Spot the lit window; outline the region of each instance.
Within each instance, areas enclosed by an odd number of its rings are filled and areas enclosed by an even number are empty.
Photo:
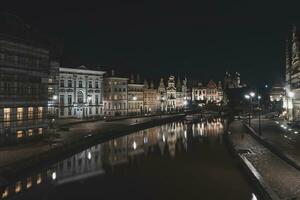
[[[23,108],[17,108],[17,120],[19,121],[23,120]]]
[[[26,187],[29,188],[32,186],[32,178],[30,177],[28,178],[27,179],[27,183]]]
[[[33,119],[33,107],[28,107],[28,119]]]
[[[8,197],[8,188],[6,188],[2,194],[2,198],[4,198]]]
[[[39,119],[43,117],[43,107],[38,107],[38,117]]]
[[[23,131],[19,130],[21,131],[17,131],[17,138],[22,138],[23,136]]]
[[[40,184],[42,182],[42,178],[41,174],[38,174],[37,177],[37,182],[35,183]]]
[[[16,193],[20,192],[22,188],[21,181],[18,181],[15,186],[15,191]]]
[[[38,128],[38,134],[42,134],[43,132],[43,128]]]
[[[11,116],[10,118],[11,112],[11,108],[4,108],[4,123],[5,121],[4,125],[5,127],[9,127],[10,125]]]
[[[33,135],[33,131],[34,130],[30,129],[28,131],[28,136],[32,136]]]

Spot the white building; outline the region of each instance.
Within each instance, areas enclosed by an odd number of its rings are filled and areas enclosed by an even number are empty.
[[[81,66],[78,68],[65,68],[59,67],[51,71],[56,73],[56,75],[53,80],[56,84],[57,89],[55,89],[56,93],[53,93],[51,104],[58,106],[51,110],[56,110],[56,115],[60,118],[67,118],[71,117],[80,118],[85,118],[98,116],[103,115],[103,92],[102,85],[104,72],[95,70],[88,70],[85,66]],[[57,101],[57,103],[53,102]]]
[[[127,103],[127,97],[128,83],[127,85],[128,78],[116,77],[112,71],[112,76],[108,77],[104,77],[104,98],[103,102],[104,108],[104,115],[110,116],[127,115],[128,104]]]
[[[214,81],[210,80],[206,86],[203,86],[202,83],[198,83],[198,86],[193,87],[192,90],[192,100],[193,102],[197,101],[201,101],[204,103],[212,102],[213,103],[220,103],[223,99],[223,94],[222,85],[220,81],[218,84],[218,86]]]

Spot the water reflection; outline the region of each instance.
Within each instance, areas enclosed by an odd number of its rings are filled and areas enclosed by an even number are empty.
[[[205,138],[216,138],[222,144],[223,122],[221,119],[212,119],[214,120],[190,124],[186,124],[183,122],[176,122],[144,130],[125,136],[121,137],[96,145],[59,162],[52,166],[39,172],[29,176],[8,180],[1,190],[3,200],[13,196],[21,198],[28,193],[34,188],[42,187],[51,188],[64,184],[89,178],[95,176],[111,173],[113,173],[113,168],[118,165],[122,165],[128,163],[134,158],[142,155],[146,156],[152,153],[156,147],[162,156],[167,156],[171,158],[175,158],[178,152],[187,152],[189,148],[188,141],[196,138],[203,142]]]

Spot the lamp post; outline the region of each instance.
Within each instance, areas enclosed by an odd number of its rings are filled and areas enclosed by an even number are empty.
[[[259,125],[258,130],[260,137],[262,135],[261,128],[261,97],[259,94],[258,98],[259,104]]]
[[[249,120],[248,118],[249,122],[248,121],[249,125],[250,127],[251,125],[251,119],[252,105],[252,98],[256,97],[255,96],[255,93],[254,92],[250,92],[249,94],[244,95],[245,99],[249,100],[250,98],[249,110],[249,114],[248,112]]]

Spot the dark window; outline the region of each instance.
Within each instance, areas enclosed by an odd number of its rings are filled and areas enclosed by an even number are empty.
[[[79,86],[77,87],[82,88],[82,81],[79,81]]]
[[[92,81],[89,81],[89,88],[92,88]]]
[[[64,80],[60,80],[60,87],[64,87]]]
[[[68,87],[71,88],[72,86],[72,80],[68,80]]]

